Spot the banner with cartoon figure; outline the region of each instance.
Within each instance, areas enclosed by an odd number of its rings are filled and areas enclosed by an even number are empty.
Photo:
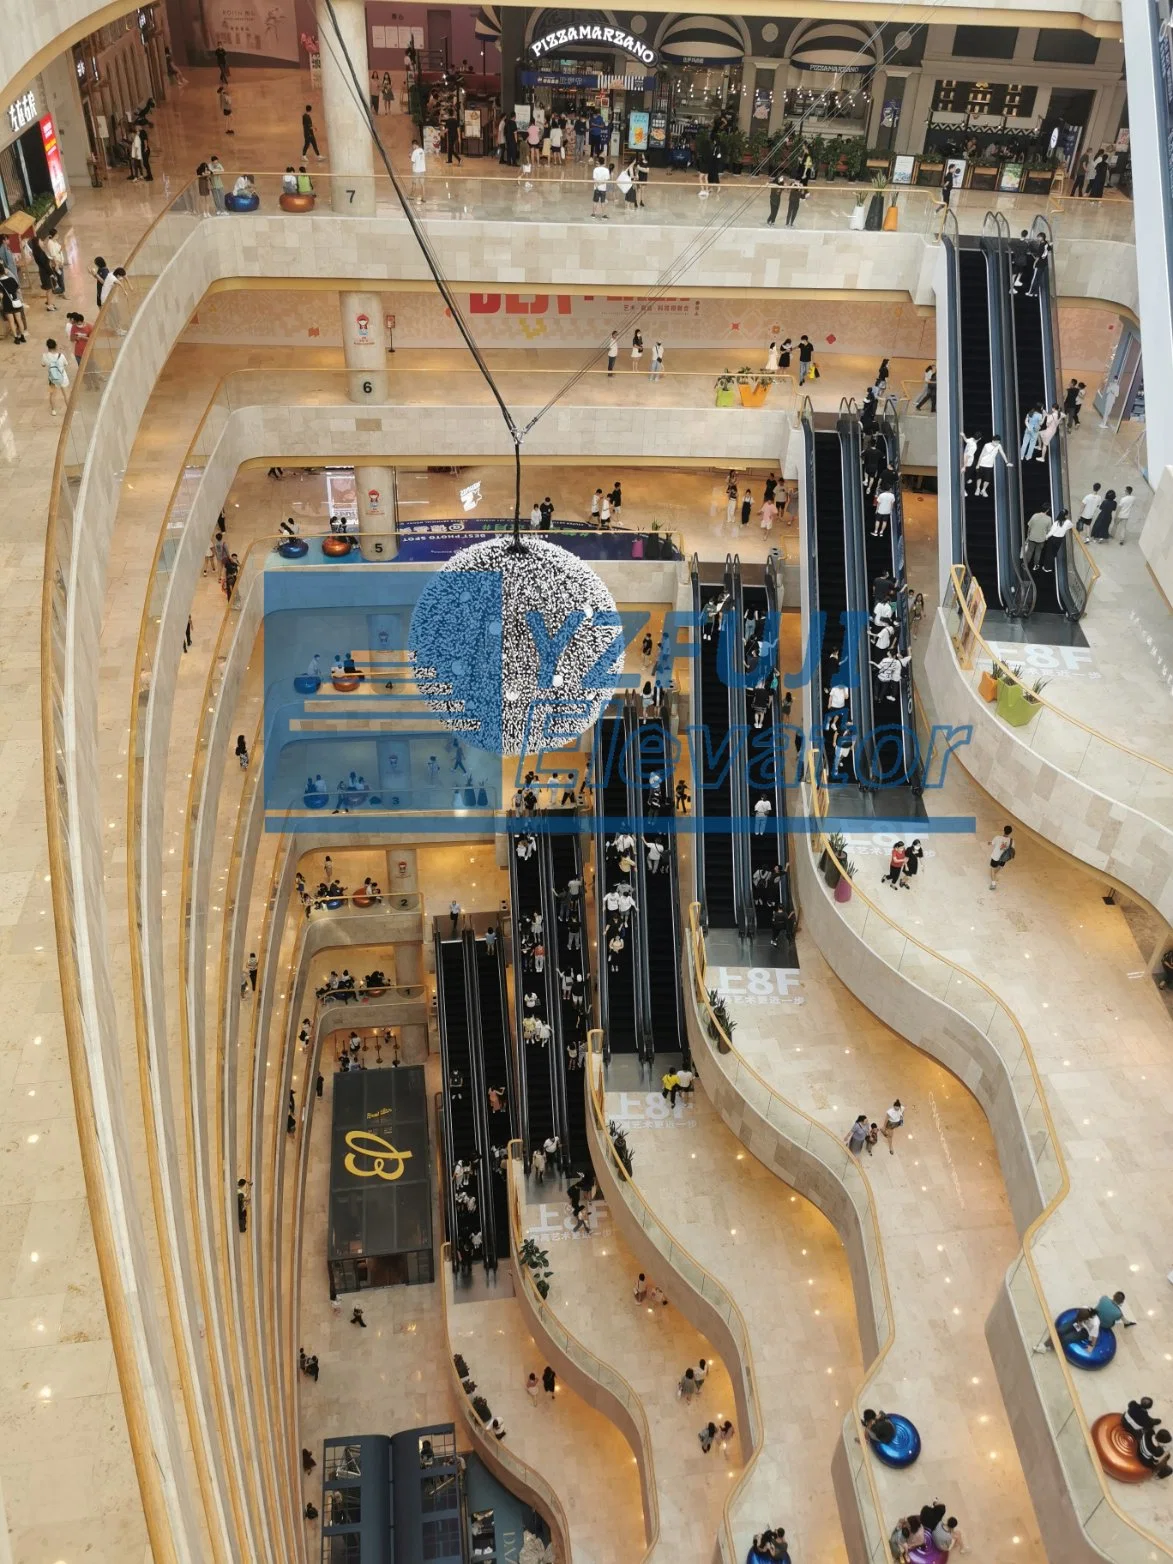
[[[223,47],[230,55],[252,55],[275,60],[296,62],[300,56],[293,0],[202,0],[207,48]]]

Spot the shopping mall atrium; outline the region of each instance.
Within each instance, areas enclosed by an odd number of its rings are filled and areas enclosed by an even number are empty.
[[[0,1564],[939,1564],[954,1549],[992,1564],[1172,1561],[1173,1293],[1173,30],[1169,0],[721,0],[705,13],[311,0],[0,0],[0,454],[4,483],[0,656],[13,681],[0,752],[0,926],[11,1028],[0,1047]]]

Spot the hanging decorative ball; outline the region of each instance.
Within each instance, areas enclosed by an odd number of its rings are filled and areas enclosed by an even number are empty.
[[[417,688],[431,710],[478,748],[509,756],[565,746],[594,725],[622,672],[623,639],[614,599],[594,569],[562,547],[528,536],[516,553],[509,537],[479,543],[457,553],[427,582],[413,610],[409,634]]]

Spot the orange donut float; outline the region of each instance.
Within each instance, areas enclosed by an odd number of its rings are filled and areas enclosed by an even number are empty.
[[[1094,1445],[1105,1472],[1119,1481],[1129,1483],[1143,1482],[1151,1476],[1151,1471],[1138,1459],[1136,1439],[1124,1427],[1121,1414],[1104,1414],[1094,1421],[1091,1431]]]
[[[334,674],[332,678],[333,687],[337,692],[350,693],[358,690],[362,681],[360,675],[344,675]]]

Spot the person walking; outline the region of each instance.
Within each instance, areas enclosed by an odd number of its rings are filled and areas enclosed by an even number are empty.
[[[740,521],[742,528],[747,526],[751,517],[753,506],[752,494],[751,490],[747,487],[744,492],[741,504],[740,513]]]
[[[609,376],[613,376],[617,361],[619,350],[618,331],[613,329],[607,347],[607,372]]]
[[[651,365],[649,375],[649,381],[659,381],[663,374],[664,350],[662,343],[658,338],[653,345],[651,356]]]
[[[885,1122],[880,1132],[887,1142],[890,1155],[894,1155],[894,1136],[897,1129],[903,1126],[904,1120],[904,1110],[901,1101],[897,1098],[886,1112],[885,1117]]]
[[[798,181],[790,180],[785,227],[794,228],[802,201],[806,198],[807,192],[804,186]]]
[[[592,219],[608,220],[606,205],[611,173],[609,166],[600,151],[592,173]]]
[[[1135,497],[1132,486],[1128,485],[1117,502],[1113,535],[1122,547],[1127,539],[1128,524],[1135,502]]]
[[[57,402],[59,402],[63,412],[67,405],[67,393],[70,383],[68,372],[68,360],[65,354],[59,350],[56,339],[50,338],[45,341],[46,350],[41,361],[46,370],[47,378],[49,407],[52,416],[57,416]]]
[[[230,75],[226,51],[222,45],[218,45],[214,50],[219,72],[219,82],[223,84],[228,82]]]
[[[552,1400],[556,1393],[556,1375],[552,1366],[546,1365],[542,1374],[542,1386],[546,1396]]]
[[[381,94],[384,114],[390,114],[394,101],[394,92],[392,78],[390,72],[385,70],[382,75],[381,88]]]
[[[1101,502],[1101,484],[1096,481],[1082,499],[1080,512],[1076,525],[1078,530],[1082,532],[1088,529],[1097,515]]]
[[[763,535],[769,535],[777,515],[777,506],[772,496],[766,496],[760,509],[760,522]]]
[[[696,1382],[694,1370],[691,1366],[684,1371],[678,1382],[677,1389],[677,1399],[688,1401],[699,1393],[699,1387]]]
[[[859,1114],[844,1139],[849,1150],[853,1155],[858,1156],[866,1141],[869,1128],[869,1122],[866,1114]]]
[[[902,888],[910,888],[911,881],[915,878],[919,871],[919,864],[924,855],[924,850],[920,839],[913,839],[905,851],[906,858],[901,883]]]
[[[311,148],[320,162],[322,156],[317,141],[312,115],[312,105],[306,103],[301,119],[303,138],[303,145],[300,158],[304,159]]]
[[[914,407],[914,411],[919,411],[927,400],[931,414],[935,414],[937,403],[937,381],[935,368],[934,364],[928,364],[925,369],[923,378],[924,382],[923,390]]]
[[[1009,823],[1003,826],[1002,833],[991,840],[989,846],[989,890],[998,889],[998,878],[1001,872],[1014,857],[1013,828]]]
[[[1090,159],[1090,155],[1086,153],[1079,160],[1071,191],[1072,197],[1080,197],[1084,195]]]
[[[798,348],[799,362],[799,383],[800,387],[811,376],[813,367],[814,345],[805,333],[800,336]]]
[[[217,88],[222,116],[224,120],[225,135],[234,135],[235,133],[231,123],[233,111],[233,106],[230,94],[226,86],[222,85]]]
[[[255,994],[257,986],[257,978],[259,966],[258,958],[256,952],[250,952],[246,964],[246,969],[250,984],[251,989]]]
[[[1106,543],[1111,535],[1112,522],[1117,505],[1115,491],[1109,489],[1102,499],[1096,519],[1091,530],[1091,538],[1099,543]]]
[[[766,220],[766,226],[774,226],[780,209],[782,192],[788,178],[780,167],[771,175],[769,183],[769,214]]]
[[[247,770],[249,763],[249,754],[245,735],[240,734],[237,739],[234,752],[237,759],[241,770]]]
[[[730,526],[734,524],[737,509],[739,494],[739,484],[734,472],[730,471],[728,476],[725,490],[726,498],[726,524]]]
[[[884,877],[885,883],[896,889],[906,866],[906,852],[903,840],[897,840],[891,851],[888,870]]]

